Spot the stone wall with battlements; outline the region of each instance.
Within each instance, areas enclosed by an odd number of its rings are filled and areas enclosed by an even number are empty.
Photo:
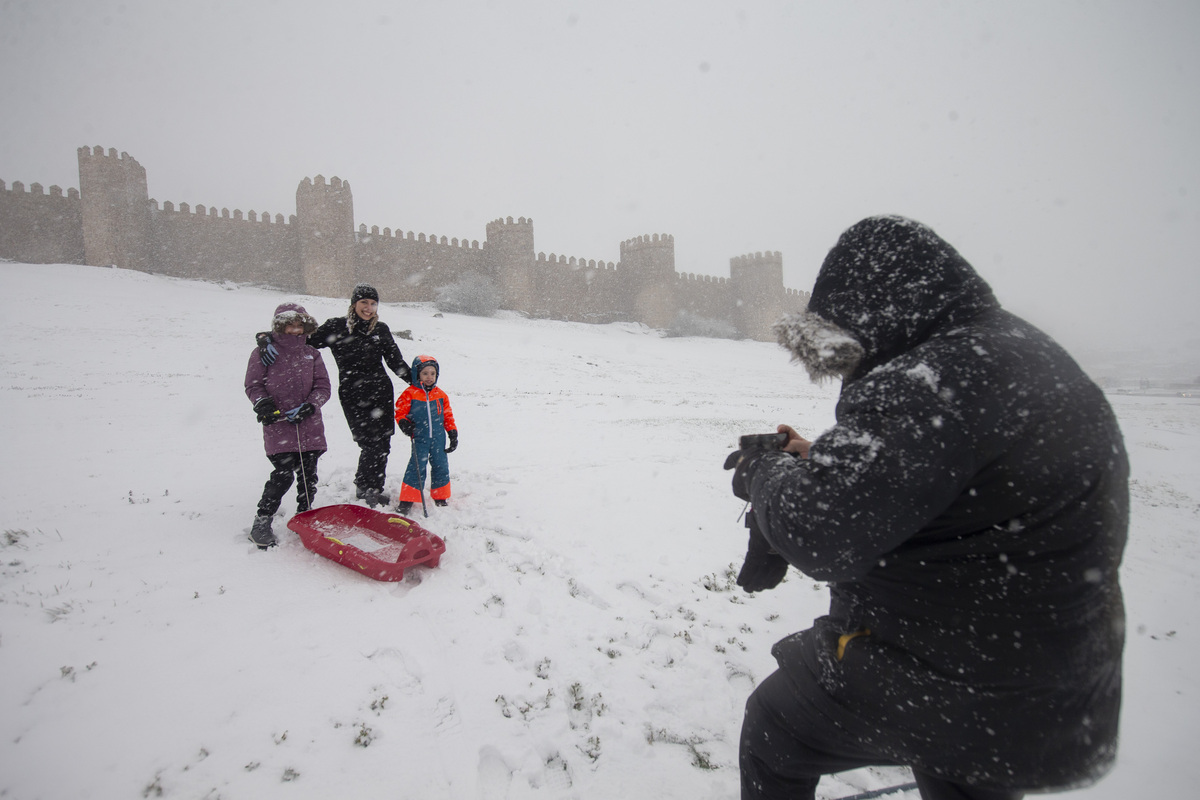
[[[54,184],[46,193],[40,183],[32,183],[28,189],[20,182],[13,182],[10,188],[0,181],[0,256],[19,262],[39,264],[50,263],[83,263],[84,253],[79,190],[72,188],[64,195],[63,190]]]
[[[78,151],[80,190],[40,186],[0,182],[0,257],[27,263],[73,263],[123,267],[194,279],[251,283],[322,296],[347,297],[355,282],[375,284],[383,302],[433,302],[439,289],[473,273],[491,279],[500,291],[501,307],[539,318],[592,322],[632,321],[659,328],[668,327],[681,313],[731,323],[742,336],[769,341],[771,324],[784,312],[804,309],[808,294],[782,286],[782,255],[776,251],[732,257],[729,279],[676,272],[673,235],[646,234],[621,241],[618,263],[535,251],[533,219],[505,217],[486,223],[483,240],[355,225],[351,184],[339,178],[305,177],[297,187],[295,214],[211,207],[149,198],[145,169],[127,153],[82,146]]]

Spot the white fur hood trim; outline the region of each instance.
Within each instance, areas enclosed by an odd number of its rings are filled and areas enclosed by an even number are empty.
[[[849,333],[835,324],[811,312],[806,311],[786,315],[773,326],[779,344],[791,353],[793,360],[803,364],[814,383],[834,378],[842,378],[852,373],[861,361],[865,353],[863,346]]]

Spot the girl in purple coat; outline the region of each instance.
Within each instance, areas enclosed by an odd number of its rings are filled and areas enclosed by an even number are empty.
[[[297,493],[297,513],[310,510],[316,493],[318,457],[327,449],[320,408],[331,397],[331,384],[319,350],[307,345],[306,336],[316,330],[317,324],[301,305],[285,303],[277,307],[272,325],[273,339],[278,355],[270,366],[264,365],[256,348],[251,354],[245,375],[245,391],[263,428],[265,450],[273,469],[263,491],[250,534],[251,539],[262,551],[278,543],[271,529],[272,518],[298,472],[300,478]]]

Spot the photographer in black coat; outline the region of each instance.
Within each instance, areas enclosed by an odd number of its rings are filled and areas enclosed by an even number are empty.
[[[734,494],[752,503],[751,543],[739,581],[749,592],[775,587],[790,565],[831,586],[830,613],[772,648],[779,667],[750,696],[741,732],[742,798],[812,798],[820,776],[867,765],[897,764],[912,767],[923,798],[1018,798],[1025,792],[1074,788],[1095,781],[1111,768],[1116,752],[1125,615],[1117,576],[1128,523],[1128,464],[1117,423],[1101,391],[1050,337],[1000,307],[989,287],[955,250],[924,225],[898,217],[874,217],[847,229],[822,264],[807,311],[777,324],[779,338],[815,379],[843,378],[835,426],[809,443],[789,428],[786,450],[745,450],[732,458]]]

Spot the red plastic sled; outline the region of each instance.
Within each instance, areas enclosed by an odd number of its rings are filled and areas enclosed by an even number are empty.
[[[355,505],[344,504],[321,507],[295,515],[286,525],[296,532],[307,549],[379,581],[402,581],[404,569],[421,564],[436,568],[445,549],[444,541],[415,522],[398,514],[381,512]]]

